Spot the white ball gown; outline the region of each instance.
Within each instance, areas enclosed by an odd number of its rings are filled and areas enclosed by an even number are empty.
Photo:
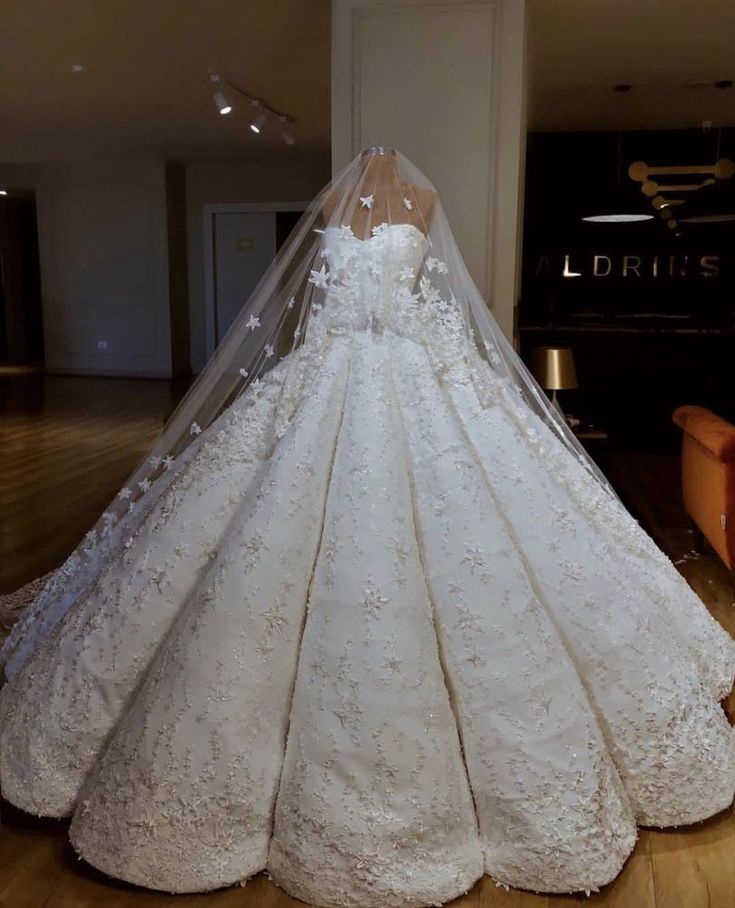
[[[664,826],[696,822],[730,805],[735,785],[734,735],[718,702],[732,684],[735,647],[667,560],[621,506],[481,357],[467,351],[462,313],[428,287],[412,292],[418,273],[427,270],[428,238],[413,224],[392,223],[360,239],[348,228],[327,228],[322,263],[310,279],[325,285],[324,306],[311,314],[310,337],[231,404],[178,459],[176,470],[159,471],[102,555],[61,568],[44,609],[32,611],[3,652],[9,681],[0,692],[0,778],[4,797],[27,812],[54,817],[72,816],[70,840],[81,857],[111,876],[150,888],[178,892],[203,891],[238,883],[265,869],[291,895],[323,906],[419,906],[440,904],[466,891],[485,872],[502,884],[547,892],[592,890],[615,878],[635,844],[637,824]],[[434,259],[427,272],[442,273],[444,262]]]

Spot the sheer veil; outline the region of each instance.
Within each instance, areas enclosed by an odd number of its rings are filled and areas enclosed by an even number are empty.
[[[615,493],[531,375],[498,326],[463,262],[439,199],[429,180],[400,153],[376,146],[361,153],[316,196],[256,288],[211,359],[169,419],[161,435],[94,526],[21,617],[0,653],[8,677],[12,675],[26,648],[55,625],[68,608],[97,581],[107,561],[136,533],[157,501],[232,405],[258,397],[272,372],[279,375],[284,398],[273,428],[274,446],[293,415],[293,396],[285,393],[291,384],[319,368],[319,352],[333,334],[351,329],[386,330],[379,309],[358,314],[352,306],[355,290],[348,263],[338,270],[329,261],[330,237],[347,235],[364,244],[396,224],[409,225],[427,238],[427,251],[419,270],[395,289],[405,312],[405,330],[409,332],[412,318],[435,318],[454,331],[453,355],[469,363],[482,401],[492,407],[494,394],[503,393],[513,398],[518,419],[530,422],[541,448],[553,436],[595,479],[604,497]],[[436,369],[452,369],[452,362],[438,361]],[[402,332],[400,318],[389,329]]]

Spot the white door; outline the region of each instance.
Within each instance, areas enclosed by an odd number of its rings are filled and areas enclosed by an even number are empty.
[[[272,211],[241,211],[214,214],[213,235],[214,269],[214,345],[219,344],[276,254],[276,214]]]

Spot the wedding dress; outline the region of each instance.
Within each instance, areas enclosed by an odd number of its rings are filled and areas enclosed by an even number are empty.
[[[434,289],[458,267],[434,256],[437,243],[413,222],[372,225],[364,236],[334,223],[317,235],[318,253],[311,263],[308,329],[293,350],[226,404],[208,427],[191,423],[191,444],[174,457],[154,454],[139,491],[121,490],[125,514],[71,557],[12,635],[3,653],[8,681],[0,694],[0,780],[5,798],[32,814],[73,817],[69,837],[80,856],[111,876],[163,891],[202,891],[241,882],[265,868],[291,895],[323,906],[431,906],[459,896],[485,872],[501,884],[550,892],[593,890],[614,878],[635,845],[637,823],[664,826],[696,822],[730,805],[735,785],[734,735],[718,702],[732,685],[735,646],[587,462],[523,396],[496,357],[485,358],[456,295]]]

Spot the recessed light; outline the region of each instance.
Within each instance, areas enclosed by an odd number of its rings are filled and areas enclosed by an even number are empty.
[[[77,74],[85,72],[86,68],[84,65],[76,63],[71,65],[71,72]]]
[[[616,223],[637,222],[653,220],[653,215],[647,214],[629,214],[621,213],[619,214],[607,214],[592,216],[587,216],[582,218],[583,221],[594,223]]]
[[[0,196],[7,196],[8,194],[9,193],[5,190],[0,189]]]

